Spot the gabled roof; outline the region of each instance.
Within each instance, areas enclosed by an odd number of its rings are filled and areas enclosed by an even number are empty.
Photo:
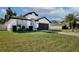
[[[49,21],[46,17],[42,17],[36,20],[37,21],[38,21],[45,18],[45,19],[51,23],[51,21]]]
[[[22,16],[24,17],[28,15],[33,13],[37,16],[39,15],[35,12],[30,12]]]
[[[15,19],[20,20],[18,19],[22,20],[26,20],[31,21],[31,19],[28,19],[22,16],[11,16],[9,20],[5,20],[5,22],[3,23],[5,23],[11,19]]]

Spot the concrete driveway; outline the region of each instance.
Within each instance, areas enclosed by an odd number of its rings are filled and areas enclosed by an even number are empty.
[[[79,33],[71,32],[58,32],[58,34],[62,34],[66,35],[75,36],[79,37]]]

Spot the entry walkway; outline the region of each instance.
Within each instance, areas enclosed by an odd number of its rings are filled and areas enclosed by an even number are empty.
[[[58,34],[62,34],[66,35],[75,36],[79,37],[79,33],[71,32],[58,32]]]

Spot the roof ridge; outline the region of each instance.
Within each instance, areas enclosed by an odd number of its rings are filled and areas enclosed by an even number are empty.
[[[36,21],[40,21],[38,20],[45,18],[46,19],[50,22],[52,22],[48,20],[48,18],[44,16],[45,17],[41,17],[36,20]]]
[[[23,17],[33,13],[37,16],[39,15],[34,11],[30,12],[29,12],[24,15],[23,16]]]

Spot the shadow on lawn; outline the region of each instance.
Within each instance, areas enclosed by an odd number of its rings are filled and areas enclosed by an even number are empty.
[[[16,32],[14,33],[27,33],[38,32],[36,31],[18,31]]]
[[[14,33],[28,33],[39,32],[51,33],[55,33],[63,31],[61,30],[40,30],[36,31],[19,31]]]
[[[62,31],[60,30],[52,30],[50,31],[46,31],[46,33],[57,33]]]

